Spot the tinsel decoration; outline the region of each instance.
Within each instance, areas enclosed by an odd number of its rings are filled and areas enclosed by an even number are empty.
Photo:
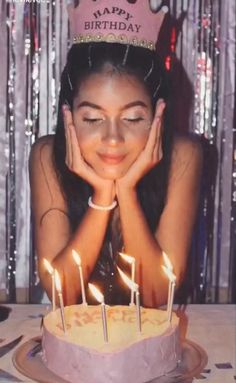
[[[9,31],[12,31],[8,35],[8,46],[10,47],[8,56],[9,68],[7,83],[8,87],[7,102],[7,122],[6,126],[8,138],[9,165],[8,172],[6,179],[6,224],[6,259],[7,277],[6,292],[9,297],[9,302],[14,302],[16,299],[16,285],[15,280],[16,258],[17,251],[16,246],[16,197],[15,193],[16,171],[15,136],[15,116],[14,112],[15,98],[15,75],[16,67],[15,52],[14,52],[16,32],[15,15],[16,10],[14,4],[8,4],[7,20]]]
[[[236,163],[235,108],[236,6],[234,0],[217,1],[209,0],[171,0],[163,2],[169,5],[170,11],[162,31],[167,37],[162,46],[163,58],[173,80],[176,128],[181,131],[189,131],[196,134],[201,141],[204,154],[204,162],[200,205],[190,260],[191,281],[187,299],[193,302],[236,302],[236,222]],[[65,0],[28,2],[1,1],[0,12],[0,55],[2,62],[0,69],[1,87],[7,91],[0,94],[0,125],[3,133],[0,138],[0,188],[1,192],[0,211],[0,300],[12,302],[37,302],[42,300],[37,273],[37,263],[32,238],[30,206],[30,194],[28,178],[28,160],[31,146],[39,136],[55,132],[57,105],[60,82],[60,74],[64,65],[69,45],[68,24]]]

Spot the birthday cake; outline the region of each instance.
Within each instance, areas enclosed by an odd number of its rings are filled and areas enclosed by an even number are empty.
[[[77,383],[123,383],[127,382],[144,383],[166,374],[177,366],[181,353],[179,337],[179,320],[173,312],[171,324],[167,321],[166,311],[151,309],[141,308],[141,333],[137,327],[135,306],[106,306],[108,341],[104,342],[103,326],[100,306],[73,305],[65,308],[66,333],[63,330],[62,323],[59,309],[50,313],[44,318],[43,337],[43,361],[49,369],[68,382]]]

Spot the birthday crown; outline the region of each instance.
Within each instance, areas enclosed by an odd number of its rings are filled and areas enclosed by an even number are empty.
[[[68,5],[68,12],[70,21],[71,35],[73,39],[73,43],[98,42],[104,42],[128,44],[143,47],[154,51],[161,26],[165,15],[168,11],[168,7],[164,6],[156,13],[151,11],[148,0],[137,0],[137,4],[132,4],[125,0],[80,0],[79,4],[75,9],[73,5]]]

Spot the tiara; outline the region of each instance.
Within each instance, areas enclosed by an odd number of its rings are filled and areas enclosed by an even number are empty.
[[[137,0],[137,4],[132,4],[125,0],[92,0],[80,0],[79,4],[76,8],[71,4],[67,6],[70,21],[71,35],[74,43],[103,42],[127,44],[147,48],[155,51],[156,43],[165,14],[168,12],[168,7],[164,6],[156,13],[151,11],[148,0]]]

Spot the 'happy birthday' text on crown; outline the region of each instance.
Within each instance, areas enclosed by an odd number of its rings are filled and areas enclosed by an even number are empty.
[[[68,10],[71,28],[71,33],[74,43],[103,42],[128,44],[143,47],[154,51],[159,33],[165,14],[169,10],[165,6],[156,14],[151,11],[149,7],[148,0],[140,0],[135,4],[131,4],[125,0],[121,0],[118,2],[114,0],[99,0],[95,1],[87,0],[80,0],[79,4],[75,9],[72,5],[68,6]]]

